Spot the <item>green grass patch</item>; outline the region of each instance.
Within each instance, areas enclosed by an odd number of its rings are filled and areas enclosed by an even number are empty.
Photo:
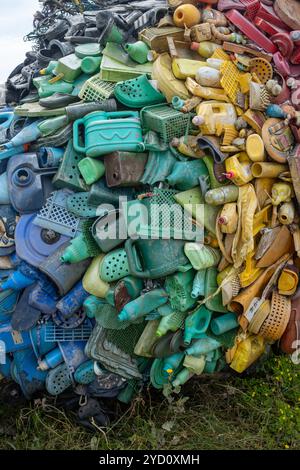
[[[155,449],[177,450],[188,449],[218,450],[225,449],[300,449],[300,366],[293,365],[288,357],[280,356],[271,358],[254,376],[248,377],[227,376],[221,375],[201,376],[186,385],[180,395],[176,395],[169,401],[158,391],[148,389],[133,401],[130,407],[119,409],[119,418],[107,429],[95,428],[95,433],[89,432],[77,425],[73,413],[59,410],[50,400],[40,400],[30,405],[26,404],[0,405],[0,449],[40,449],[113,450],[136,449],[148,450]]]

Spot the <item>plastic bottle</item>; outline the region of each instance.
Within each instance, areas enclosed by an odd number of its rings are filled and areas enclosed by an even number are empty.
[[[58,347],[46,354],[42,361],[39,362],[39,366],[38,369],[42,371],[46,371],[46,370],[54,368],[60,364],[64,361],[63,356],[59,347]]]
[[[212,248],[209,246],[205,246],[201,244],[192,242],[186,242],[184,248],[184,252],[187,257],[195,270],[201,270],[209,268],[215,266],[217,266],[220,261],[221,257],[221,253],[218,249]]]
[[[185,312],[172,312],[171,314],[166,316],[162,318],[156,331],[156,336],[160,337],[164,335],[169,331],[173,331],[174,332],[178,330],[183,324],[186,314]]]
[[[191,297],[196,299],[197,298],[205,295],[205,277],[206,271],[204,268],[203,270],[199,270],[195,276],[193,282],[193,286],[191,294]]]
[[[190,355],[186,355],[184,359],[183,366],[188,369],[191,373],[198,375],[202,374],[204,370],[206,363],[206,356],[202,355],[202,356],[197,357]]]
[[[76,263],[83,260],[95,255],[94,250],[96,249],[91,250],[83,233],[71,240],[69,246],[65,250],[60,260],[64,263]]]
[[[65,126],[69,123],[69,120],[67,116],[63,115],[64,116],[58,116],[54,118],[48,119],[43,121],[38,124],[38,128],[42,136],[46,137],[54,133],[59,129]]]
[[[151,312],[161,305],[165,304],[168,300],[168,295],[164,289],[154,289],[142,295],[125,305],[119,314],[118,317],[120,321],[133,321]]]
[[[241,373],[245,370],[262,355],[265,349],[265,343],[264,338],[258,335],[254,335],[247,338],[239,343],[236,350],[232,361],[230,367],[237,372]]]
[[[164,359],[163,371],[167,374],[170,375],[172,375],[174,371],[175,370],[179,367],[184,358],[184,352],[178,352],[180,353],[176,353]]]
[[[194,51],[198,52],[199,55],[205,58],[209,58],[212,56],[216,49],[221,48],[222,46],[218,44],[208,41],[202,41],[201,43],[193,42],[191,44],[190,49]]]
[[[100,312],[102,307],[106,304],[106,301],[97,297],[93,295],[90,295],[90,296],[86,298],[83,304],[83,309],[88,318],[96,318],[98,312]]]
[[[24,145],[33,142],[38,139],[41,135],[41,132],[39,128],[40,120],[38,120],[24,127],[16,136],[12,138],[10,142],[9,141],[10,146],[16,147]]]
[[[201,305],[200,308],[190,315],[188,315],[185,321],[184,336],[184,344],[189,345],[193,339],[199,338],[202,334],[206,332],[209,326],[212,316],[212,312],[203,305]]]
[[[0,284],[0,292],[6,290],[10,289],[15,290],[21,290],[35,283],[35,279],[32,278],[25,275],[19,271],[15,271],[7,280]]]
[[[209,337],[205,334],[203,334],[202,337],[195,342],[188,348],[185,350],[187,355],[194,355],[198,356],[200,355],[204,355],[219,348],[222,344],[220,342],[214,339]]]
[[[196,76],[195,76],[197,83],[205,87],[221,88],[220,77],[221,79],[220,71],[211,67],[200,67],[196,73]]]
[[[184,384],[185,383],[194,375],[194,373],[189,371],[189,369],[185,368],[183,368],[177,375],[175,379],[172,383],[173,387],[177,387]]]
[[[210,325],[212,332],[216,335],[221,335],[226,332],[239,326],[239,324],[237,319],[237,315],[234,313],[227,313],[229,314],[222,315],[212,320]]]
[[[140,64],[144,64],[148,62],[148,55],[149,49],[147,45],[142,41],[138,41],[130,45],[129,43],[125,45],[125,49],[128,53],[131,58],[131,59]]]
[[[223,205],[223,204],[237,201],[239,193],[239,190],[237,186],[233,185],[229,185],[213,189],[208,191],[205,195],[205,200],[208,204],[213,205]]]

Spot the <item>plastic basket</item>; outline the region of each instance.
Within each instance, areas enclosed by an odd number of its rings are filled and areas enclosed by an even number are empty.
[[[77,341],[81,341],[88,340],[91,334],[93,328],[90,320],[86,319],[79,327],[72,329],[66,329],[58,326],[52,323],[46,324],[45,329],[45,342],[54,342]]]
[[[113,94],[115,86],[115,83],[114,83],[100,79],[100,74],[97,74],[86,81],[81,90],[79,96],[83,101],[90,102],[94,101],[99,102],[103,101],[109,98]]]
[[[70,213],[66,208],[67,199],[70,194],[73,194],[68,190],[59,190],[51,194],[46,203],[42,208],[34,220],[35,224],[43,228],[49,229],[66,236],[75,237],[81,230],[81,225],[82,221],[77,217]]]
[[[164,143],[168,143],[175,137],[180,137],[186,134],[187,129],[190,124],[190,115],[182,113],[167,105],[163,105],[159,104],[159,105],[148,106],[143,108],[140,114],[142,123],[142,127],[146,130],[151,130],[157,132]]]
[[[262,325],[259,331],[259,335],[264,337],[269,341],[275,341],[279,339],[283,334],[286,328],[289,321],[291,310],[291,301],[288,297],[280,295],[275,290],[272,294],[271,307],[270,313]]]

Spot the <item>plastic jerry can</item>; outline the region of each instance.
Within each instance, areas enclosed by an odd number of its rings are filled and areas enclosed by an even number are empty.
[[[226,177],[235,183],[236,185],[241,186],[249,182],[253,179],[253,175],[251,171],[251,167],[252,163],[249,158],[246,152],[242,152],[226,159],[225,162],[226,173]]]
[[[184,336],[184,344],[189,345],[193,339],[199,338],[201,334],[205,333],[209,326],[212,316],[212,312],[203,305],[190,315],[188,315],[185,321]]]
[[[56,67],[53,72],[55,76],[62,78],[65,82],[69,83],[73,83],[78,76],[82,73],[81,66],[82,60],[75,55],[77,54],[71,54],[64,57],[60,58]]]
[[[265,343],[264,338],[258,335],[252,335],[247,338],[239,343],[236,350],[232,361],[230,367],[234,370],[240,373],[244,371],[262,355],[265,349]]]
[[[231,103],[227,103],[214,101],[205,101],[200,104],[196,109],[197,115],[193,120],[193,124],[197,125],[197,119],[200,122],[199,127],[201,131],[204,135],[221,135],[224,126],[233,125],[237,118],[235,107]]]
[[[139,114],[133,111],[107,112],[96,112],[89,114],[83,118],[74,122],[73,135],[75,150],[81,153],[85,153],[87,157],[96,157],[116,151],[141,152],[145,150],[145,146],[143,142],[142,131],[140,123]],[[80,126],[82,126],[84,131],[84,138],[85,146],[79,144]]]

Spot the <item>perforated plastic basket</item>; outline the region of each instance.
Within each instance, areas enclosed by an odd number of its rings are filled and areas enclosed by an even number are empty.
[[[143,108],[140,114],[142,123],[142,127],[146,130],[152,130],[158,133],[163,142],[168,143],[175,137],[180,137],[186,134],[188,127],[191,123],[190,114],[178,111],[167,105],[160,105],[148,106]]]
[[[81,225],[82,221],[77,217],[69,212],[66,208],[66,203],[68,196],[73,193],[68,190],[60,190],[52,193],[51,195],[34,220],[34,224],[39,226],[56,232],[74,238],[81,230]]]
[[[86,319],[79,327],[72,329],[68,329],[60,327],[52,323],[47,324],[45,328],[45,342],[54,342],[77,341],[81,341],[88,340],[91,334],[93,328],[90,320]]]
[[[115,83],[114,83],[100,79],[100,74],[97,74],[86,81],[81,90],[79,96],[82,100],[88,102],[93,101],[100,102],[105,100],[109,98],[113,94],[115,86]]]

